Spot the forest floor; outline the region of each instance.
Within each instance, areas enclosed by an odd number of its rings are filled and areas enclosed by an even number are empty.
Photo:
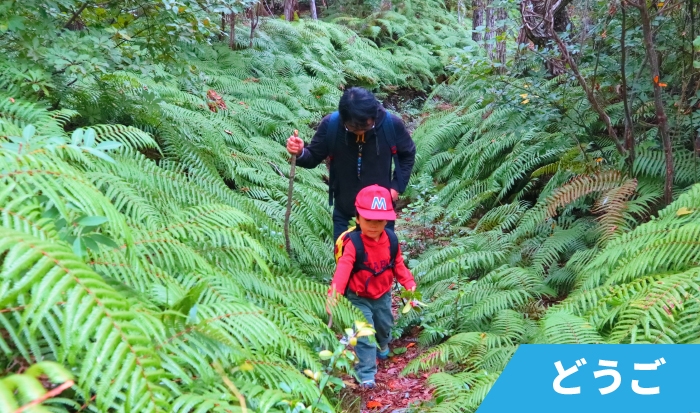
[[[417,343],[417,338],[421,328],[416,326],[409,330],[405,336],[390,342],[391,356],[386,360],[377,360],[378,367],[375,379],[377,386],[373,389],[361,389],[350,376],[343,377],[347,387],[341,394],[342,410],[349,412],[374,413],[401,413],[408,412],[411,407],[418,407],[432,398],[432,389],[427,385],[426,380],[432,371],[419,374],[409,374],[404,377],[400,377],[401,372],[409,362],[419,356],[422,352]],[[399,296],[394,295],[392,310],[396,320],[403,305]]]

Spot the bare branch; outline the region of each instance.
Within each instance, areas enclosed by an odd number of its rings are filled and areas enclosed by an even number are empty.
[[[597,112],[600,119],[602,121],[606,124],[608,134],[615,144],[618,151],[621,155],[626,156],[627,152],[617,135],[609,117],[597,100],[591,88],[587,84],[585,80],[580,73],[575,62],[571,57],[565,44],[552,28],[552,36],[558,45],[563,58],[570,66],[581,87],[583,88],[592,107]]]
[[[90,1],[86,1],[79,9],[74,12],[72,16],[69,20],[64,26],[64,28],[69,28],[72,24],[79,16],[90,3]]]

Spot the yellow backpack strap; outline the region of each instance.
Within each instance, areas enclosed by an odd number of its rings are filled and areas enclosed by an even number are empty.
[[[343,249],[345,241],[346,235],[351,232],[355,230],[356,226],[352,226],[341,234],[337,239],[335,242],[334,253],[335,262],[337,263],[342,255],[343,253]]]

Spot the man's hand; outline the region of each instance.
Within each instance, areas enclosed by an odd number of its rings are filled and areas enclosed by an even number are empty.
[[[286,150],[292,155],[298,156],[302,154],[304,143],[302,139],[296,136],[290,136],[287,141]]]
[[[390,191],[392,199],[395,203],[398,200],[399,194],[395,189],[391,188]]]
[[[409,289],[408,291],[415,292],[416,288],[415,284],[414,286]]]

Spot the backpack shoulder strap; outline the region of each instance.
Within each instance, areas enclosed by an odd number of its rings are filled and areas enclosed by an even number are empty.
[[[394,231],[388,228],[385,228],[385,232],[386,232],[389,239],[390,245],[390,265],[393,266],[395,262],[396,258],[398,254],[398,239]]]
[[[399,188],[403,188],[403,177],[400,170],[396,144],[396,136],[395,131],[393,125],[392,115],[390,111],[386,109],[386,116],[384,121],[382,125],[383,132],[386,139],[390,148],[394,165],[394,169],[395,173],[398,183]]]
[[[386,116],[382,125],[383,130],[388,143],[392,149],[392,153],[396,152],[395,151],[395,139],[396,141],[395,131],[393,125],[392,113],[388,110],[386,110]]]
[[[340,132],[340,116],[338,111],[334,111],[330,117],[326,135],[326,144],[328,151],[330,163],[329,168],[329,206],[333,206],[333,185],[335,177],[334,169],[333,167],[334,163],[333,161],[337,139]]]
[[[326,141],[328,149],[329,156],[332,158],[334,154],[336,138],[339,131],[340,125],[340,116],[338,111],[334,111],[330,116],[329,123],[326,135]]]
[[[354,273],[362,269],[366,269],[366,266],[364,265],[365,255],[364,243],[362,242],[361,235],[361,231],[356,230],[349,233],[348,236],[352,243],[355,248],[355,262],[353,268],[353,273]]]

